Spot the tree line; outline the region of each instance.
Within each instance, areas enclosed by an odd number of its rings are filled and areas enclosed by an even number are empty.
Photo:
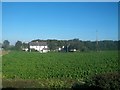
[[[97,51],[112,50],[118,50],[120,43],[120,39],[119,41],[107,40],[97,41],[99,42],[93,41],[83,41],[78,39],[64,40],[55,40],[51,39],[45,40],[36,39],[38,40],[33,40],[30,42],[37,42],[35,41],[42,42],[47,42],[48,46],[51,51],[53,50],[57,50],[58,48],[62,48],[64,45],[64,49],[62,49],[62,51],[66,51],[66,52],[71,50],[72,49],[76,49],[78,51],[95,51],[99,50]],[[4,40],[2,44],[3,45],[1,45],[4,50],[22,50],[22,48],[29,48],[29,43],[27,43],[20,41],[18,41],[14,44],[16,45],[10,45],[10,42],[8,40]]]

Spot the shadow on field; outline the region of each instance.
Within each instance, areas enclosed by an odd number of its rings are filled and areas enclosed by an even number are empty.
[[[15,90],[17,89],[10,87],[6,87],[8,88],[3,88],[0,90]]]
[[[73,89],[67,88],[13,88],[9,87],[7,88],[3,88],[0,90],[42,90],[46,89],[51,90],[62,90],[60,89],[65,90],[69,89],[68,90],[70,89],[71,90],[77,90],[75,89],[80,90],[103,90],[103,89],[95,87],[85,87],[81,88],[83,87],[71,88]]]
[[[2,88],[1,90],[45,90],[42,88],[15,88],[10,87],[6,88]]]
[[[35,90],[40,90],[37,88],[38,86],[37,87],[38,83],[34,80],[2,80],[2,86],[3,86],[2,90],[30,90],[28,89]]]
[[[72,89],[73,90],[79,89],[80,90],[103,90],[103,89],[99,87],[93,86],[82,85],[75,83],[77,84],[73,84]]]

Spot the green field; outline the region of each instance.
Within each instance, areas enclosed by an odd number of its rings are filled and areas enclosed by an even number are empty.
[[[26,87],[30,86],[31,87],[71,87],[74,82],[84,82],[84,80],[88,79],[92,76],[96,74],[111,72],[116,72],[118,69],[118,52],[116,51],[110,51],[92,52],[82,52],[64,53],[47,53],[29,52],[17,52],[13,51],[15,52],[10,52],[9,54],[3,55],[2,59],[2,63],[3,81],[8,80],[13,83],[12,85],[14,85],[16,84],[11,81],[28,81],[28,86],[24,86]],[[20,85],[16,85],[17,87],[20,87]],[[23,84],[22,87],[24,87]]]

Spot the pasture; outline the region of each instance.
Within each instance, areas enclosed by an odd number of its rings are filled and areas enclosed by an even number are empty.
[[[46,88],[54,87],[58,87],[69,88],[71,87],[73,83],[78,82],[84,83],[84,80],[89,80],[90,77],[94,75],[103,73],[116,72],[118,69],[118,52],[116,51],[111,51],[91,52],[83,52],[63,53],[48,53],[28,52],[20,52],[14,51],[2,56],[2,71],[3,87],[27,87],[32,87],[43,88],[48,87]],[[22,81],[22,85],[21,83]]]

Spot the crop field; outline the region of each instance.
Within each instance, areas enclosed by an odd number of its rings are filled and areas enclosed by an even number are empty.
[[[9,54],[3,55],[2,58],[2,72],[3,86],[6,87],[12,85],[18,87],[43,87],[41,88],[48,87],[63,87],[70,88],[74,82],[83,82],[88,79],[92,76],[96,74],[111,72],[116,72],[118,69],[118,52],[116,51],[111,51],[91,52],[81,52],[61,53],[62,52],[54,53],[48,53],[28,52],[17,52],[13,51],[15,52],[9,52]],[[22,81],[22,85],[21,83]]]

